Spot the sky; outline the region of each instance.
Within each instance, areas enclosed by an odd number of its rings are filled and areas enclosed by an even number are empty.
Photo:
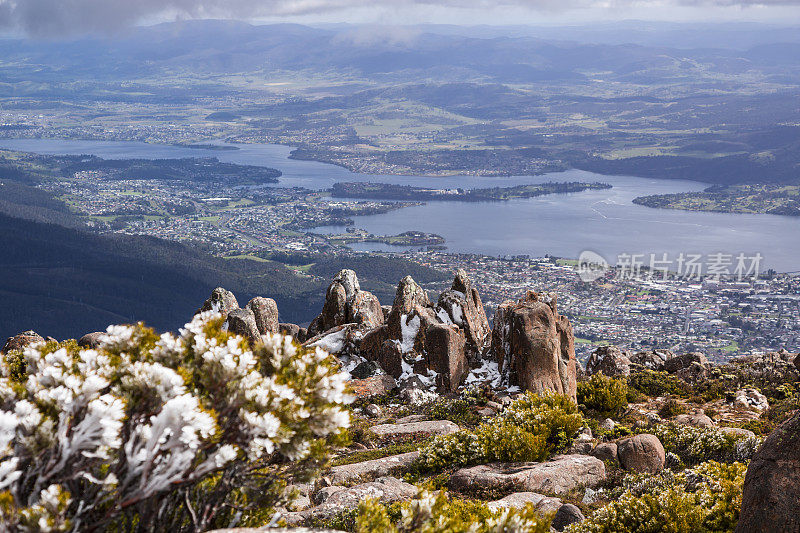
[[[800,24],[800,0],[370,0],[0,0],[0,30],[35,37],[49,37],[90,33],[110,33],[122,28],[167,21],[200,18],[221,18],[265,22],[404,24],[439,23],[472,25],[477,24],[493,24],[568,25],[590,23],[594,21],[639,20],[694,22],[717,22],[746,21],[788,24]]]

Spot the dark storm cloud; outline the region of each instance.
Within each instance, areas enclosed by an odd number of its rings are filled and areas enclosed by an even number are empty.
[[[0,27],[22,31],[35,36],[50,36],[91,32],[110,32],[145,21],[163,18],[228,18],[245,19],[257,17],[271,17],[292,16],[341,11],[354,8],[407,8],[415,6],[430,6],[473,9],[494,8],[505,6],[526,8],[536,11],[554,11],[577,8],[622,8],[629,6],[665,5],[706,7],[721,6],[781,6],[800,5],[800,0],[494,0],[221,0],[0,0]]]

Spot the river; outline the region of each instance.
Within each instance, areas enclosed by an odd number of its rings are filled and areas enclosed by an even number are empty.
[[[706,185],[697,182],[602,175],[576,170],[537,176],[491,177],[460,176],[440,177],[356,174],[340,167],[318,162],[287,159],[292,147],[266,144],[239,144],[237,150],[214,150],[124,141],[87,141],[40,139],[0,140],[0,148],[48,154],[91,154],[106,158],[149,158],[216,157],[221,161],[278,168],[283,174],[277,186],[299,186],[315,189],[327,188],[337,181],[374,181],[424,186],[473,188],[553,181],[600,181],[612,184],[614,188],[499,202],[462,203],[456,202],[429,202],[425,205],[396,210],[389,213],[355,218],[356,226],[375,234],[394,234],[411,229],[443,235],[449,251],[490,254],[576,257],[584,250],[595,251],[614,264],[620,254],[667,254],[667,260],[676,260],[679,253],[751,255],[759,253],[763,256],[762,268],[770,267],[780,271],[800,271],[800,218],[783,216],[712,213],[648,208],[630,203],[637,196],[702,190]],[[399,249],[386,245],[367,243],[353,248],[365,251]],[[319,231],[338,230],[330,227]]]

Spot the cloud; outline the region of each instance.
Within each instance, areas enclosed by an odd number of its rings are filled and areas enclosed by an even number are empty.
[[[86,33],[112,33],[122,28],[153,20],[199,18],[230,18],[239,19],[288,17],[346,11],[350,9],[405,9],[422,6],[452,9],[496,9],[505,7],[529,9],[533,11],[548,12],[585,8],[604,9],[618,9],[629,7],[657,6],[710,7],[789,6],[800,5],[800,0],[0,0],[0,28],[22,31],[32,36],[49,37]]]

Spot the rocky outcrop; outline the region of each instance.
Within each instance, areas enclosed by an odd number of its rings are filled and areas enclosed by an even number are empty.
[[[256,297],[249,301],[246,307],[253,313],[258,330],[261,335],[278,333],[279,329],[278,310],[276,302],[272,298]]]
[[[675,356],[665,362],[663,369],[670,373],[676,373],[693,365],[693,364],[697,364],[703,367],[708,367],[709,363],[706,357],[702,353],[696,352],[691,352]]]
[[[597,373],[601,373],[610,377],[626,377],[630,375],[630,368],[631,362],[628,352],[623,351],[615,346],[600,346],[590,356],[586,364],[586,371],[589,376]]]
[[[736,533],[762,532],[771,533],[800,531],[800,514],[797,509],[800,498],[800,411],[773,430],[753,457],[748,467],[743,487],[741,511]]]
[[[360,345],[362,356],[371,361],[377,361],[386,372],[396,378],[408,379],[413,375],[417,375],[424,386],[428,383],[443,392],[454,391],[463,381],[469,371],[467,356],[468,346],[467,336],[464,329],[454,324],[446,313],[437,313],[426,293],[411,277],[407,275],[398,285],[394,302],[385,324],[366,333]],[[463,297],[460,304],[471,310],[475,324],[479,324],[480,313],[470,307],[475,305],[475,298],[470,297],[468,304]],[[460,287],[470,283],[463,271],[452,285]],[[475,332],[480,330],[480,326],[474,325]]]
[[[451,476],[449,485],[452,490],[467,493],[489,493],[521,491],[556,494],[565,494],[579,486],[595,487],[606,478],[605,465],[598,458],[582,455],[555,456],[551,461],[540,463],[496,463],[460,469]]]
[[[438,316],[446,323],[458,325],[464,331],[466,342],[466,347],[474,358],[482,353],[489,337],[490,329],[488,320],[478,291],[473,287],[470,279],[464,269],[459,269],[456,274],[450,290],[443,291],[438,300]]]
[[[745,388],[736,392],[734,398],[734,404],[744,408],[751,408],[760,411],[766,410],[770,406],[767,397],[755,388]]]
[[[105,332],[100,331],[84,334],[78,341],[78,345],[82,347],[95,349],[99,347],[101,342],[101,338],[105,335]]]
[[[297,341],[301,343],[307,341],[307,332],[306,328],[303,328],[296,324],[290,323],[279,323],[278,328],[279,333],[293,337]]]
[[[327,289],[326,296],[322,311],[310,324],[308,330],[308,335],[312,337],[339,326],[349,323],[355,323],[364,331],[373,329],[384,323],[383,311],[377,298],[367,291],[361,291],[356,272],[345,268],[336,275]]]
[[[492,336],[492,352],[501,370],[509,376],[511,383],[534,392],[553,391],[576,399],[576,362],[574,352],[574,338],[571,325],[566,317],[558,315],[555,294],[528,292],[526,296],[517,302],[507,301],[499,306],[495,315]]]
[[[232,311],[239,308],[239,305],[237,300],[233,293],[221,287],[218,287],[213,290],[211,295],[197,311],[196,314],[207,311],[216,311],[221,313],[225,318]]]
[[[44,338],[36,332],[29,330],[8,338],[1,351],[0,349],[0,354],[5,354],[14,351],[21,350],[27,346],[34,343],[45,342]]]
[[[657,473],[664,469],[665,461],[665,451],[660,441],[655,435],[649,434],[642,434],[620,440],[617,444],[617,453],[621,466],[626,470],[637,472]]]

